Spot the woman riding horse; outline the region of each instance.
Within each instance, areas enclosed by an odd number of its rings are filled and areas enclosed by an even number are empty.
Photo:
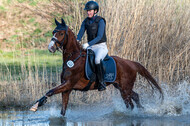
[[[84,34],[85,30],[87,31],[86,34],[87,32],[88,43],[86,43],[82,45],[83,49],[90,49],[94,51],[95,55],[95,62],[97,69],[96,76],[97,74],[99,84],[98,89],[100,91],[102,91],[106,89],[106,85],[103,78],[103,69],[102,63],[100,63],[105,57],[107,55],[108,51],[106,43],[106,33],[105,31],[106,23],[105,19],[99,16],[97,16],[97,14],[99,10],[99,6],[97,2],[93,1],[90,1],[86,3],[84,10],[86,10],[88,15],[88,16],[82,23],[81,27],[77,36],[77,41],[80,42]]]
[[[84,88],[88,85],[89,81],[91,81],[86,78],[85,70],[85,66],[86,56],[87,55],[86,50],[82,50],[80,43],[77,40],[74,34],[70,28],[66,25],[63,19],[62,18],[62,23],[59,23],[55,18],[55,22],[57,26],[54,30],[53,32],[53,36],[49,45],[48,48],[50,52],[55,53],[55,51],[61,49],[63,54],[63,69],[61,75],[61,84],[48,91],[43,97],[36,101],[36,103],[32,106],[30,110],[35,111],[36,111],[38,107],[43,105],[46,102],[47,98],[59,93],[62,93],[62,108],[61,113],[64,117],[69,99],[69,96],[72,90],[75,90],[84,91]],[[128,109],[129,105],[130,105],[133,109],[134,105],[132,101],[133,99],[137,105],[137,107],[141,107],[138,94],[133,91],[134,83],[136,79],[137,73],[146,78],[150,85],[156,87],[156,89],[160,92],[162,100],[163,100],[163,95],[162,90],[156,81],[148,71],[147,69],[143,67],[140,63],[121,58],[117,56],[112,56],[116,63],[117,73],[116,80],[113,82],[106,82],[106,86],[113,84],[120,92],[125,104]],[[93,82],[91,86],[90,85],[89,90],[92,90],[99,89],[97,83]],[[83,48],[85,45],[89,45],[84,43]]]

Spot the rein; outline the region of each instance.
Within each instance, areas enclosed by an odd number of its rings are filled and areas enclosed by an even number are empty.
[[[70,59],[75,53],[79,53],[77,52],[70,52],[72,53],[66,52],[66,49],[63,49],[63,44],[64,46],[68,43],[68,27],[67,25],[65,29],[62,29],[65,30],[66,34],[65,32],[64,37],[62,41],[57,40],[57,38],[53,37],[51,40],[55,42],[56,47],[56,51],[57,50],[62,53],[63,57],[62,72],[64,73],[67,68],[71,68],[73,67],[75,62],[81,57],[87,56],[84,54],[82,54],[82,49],[80,49],[80,53],[74,60],[70,60]],[[68,55],[65,62],[64,61],[64,56],[65,54],[69,54]],[[53,32],[55,33],[62,30],[59,29],[55,29]],[[73,66],[69,66],[67,63],[69,62],[73,64]],[[67,38],[67,43],[65,45],[64,44],[65,40],[66,41]],[[58,44],[61,46],[56,45]]]
[[[63,55],[67,53],[65,48],[64,52],[63,50],[63,46],[64,42],[66,39],[66,37],[68,42],[68,26],[66,26],[66,31],[65,29],[66,32],[64,36],[64,38],[61,42],[56,39],[57,38],[52,38],[52,41],[55,41],[56,49],[63,54]],[[86,55],[82,55],[82,50],[80,50],[80,52],[79,56],[75,59],[73,60],[73,64],[75,62],[81,57],[85,56]],[[68,55],[66,62],[70,61],[69,60],[73,55],[73,53],[69,53],[69,57]],[[61,30],[56,29],[52,32],[56,32]],[[65,63],[64,62],[64,58],[63,61],[63,67]],[[61,46],[57,46],[57,42],[58,44]]]

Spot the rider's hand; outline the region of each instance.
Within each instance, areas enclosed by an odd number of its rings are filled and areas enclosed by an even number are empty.
[[[87,43],[83,44],[82,47],[84,49],[88,49],[86,48],[90,45]]]

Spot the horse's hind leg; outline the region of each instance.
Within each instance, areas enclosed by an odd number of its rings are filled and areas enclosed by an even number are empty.
[[[137,93],[132,90],[131,94],[131,98],[134,100],[137,105],[138,108],[142,108],[144,107],[140,104],[139,95]]]
[[[133,110],[134,106],[131,100],[131,96],[129,92],[128,95],[125,90],[121,90],[121,88],[120,88],[118,83],[113,83],[113,86],[118,89],[120,90],[121,94],[122,97],[125,103],[127,108],[129,107],[129,104]],[[133,94],[133,91],[132,92]],[[135,92],[134,91],[134,93],[135,93]],[[137,95],[138,95],[138,94],[137,93]]]
[[[125,92],[126,91],[122,92],[124,91],[121,91],[121,95],[127,108],[129,108],[129,104],[130,105],[132,110],[134,108],[134,104],[132,103],[131,96],[130,94]]]
[[[121,95],[127,108],[129,108],[129,104],[130,105],[132,110],[134,107],[134,105],[131,99],[131,94],[133,85],[123,85],[120,89]]]

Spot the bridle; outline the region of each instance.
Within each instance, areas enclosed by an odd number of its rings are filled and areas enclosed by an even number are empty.
[[[66,26],[64,38],[62,41],[56,40],[58,39],[54,37],[50,40],[53,41],[54,41],[56,46],[56,50],[61,51],[59,52],[63,53],[63,46],[64,42],[66,39],[67,38],[68,40],[68,26]],[[62,30],[56,29],[53,31],[53,35],[54,34],[59,31],[60,31]],[[61,46],[57,46],[57,42],[58,44]]]
[[[65,39],[66,41],[66,38],[68,43],[68,27],[67,25],[66,28],[62,29],[55,29],[53,32],[54,35],[55,33],[63,30],[65,31],[64,39],[61,41],[57,40],[57,38],[55,37],[52,38],[51,41],[54,41],[56,46],[56,50],[57,50],[63,54],[64,56],[64,54],[68,54],[68,56],[65,62],[64,63],[64,58],[63,60],[62,70],[63,74],[64,72],[68,67],[68,66],[64,64],[67,63],[73,55],[73,54],[77,52],[71,52],[73,53],[66,52],[66,48],[64,51],[63,47],[63,45],[64,47],[67,43],[66,44],[64,45]],[[77,61],[80,57],[83,57],[87,55],[82,54],[82,50],[80,50],[80,54],[73,60],[72,59],[73,63]],[[61,46],[56,45],[58,44]]]

